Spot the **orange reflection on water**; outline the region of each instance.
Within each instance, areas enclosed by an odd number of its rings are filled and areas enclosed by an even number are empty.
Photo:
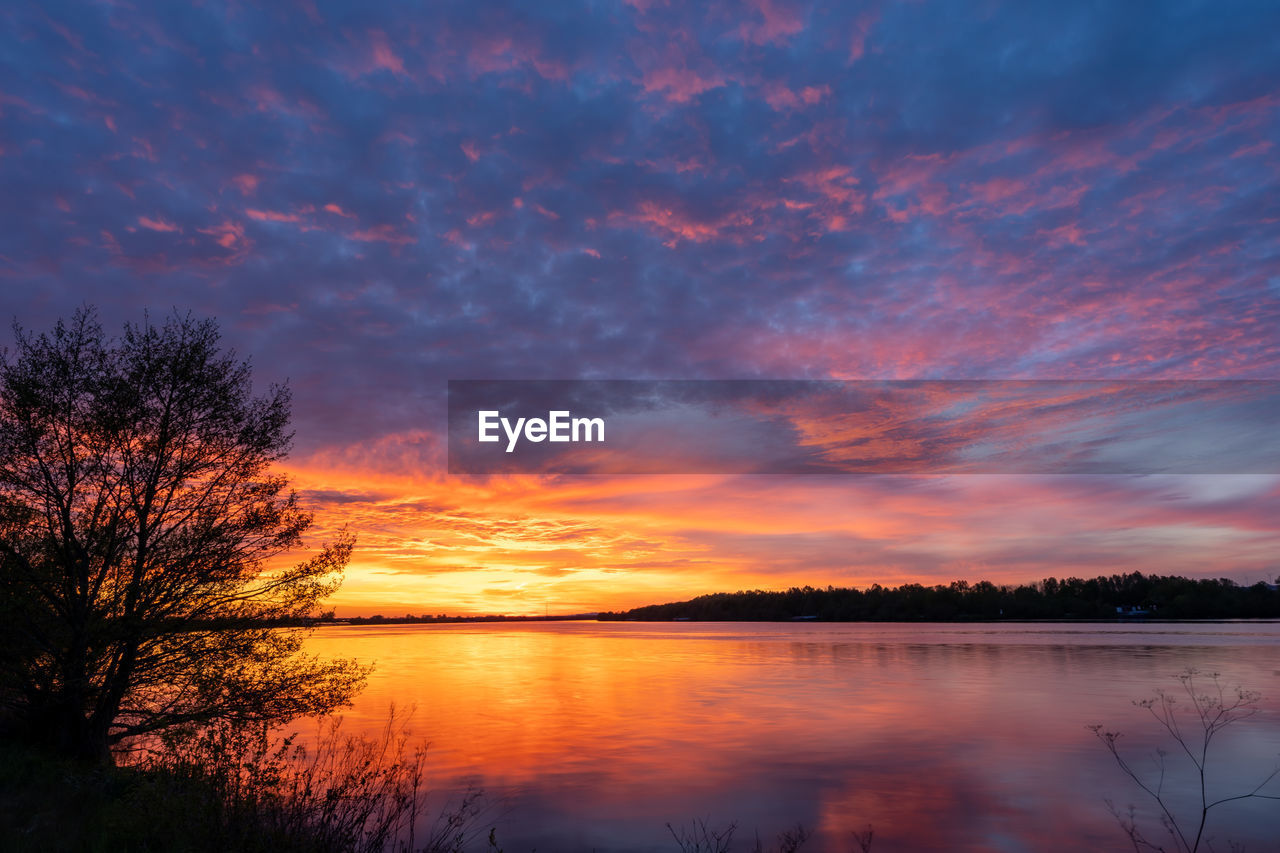
[[[1194,664],[1264,690],[1275,680],[1270,663],[1280,626],[1015,626],[651,624],[582,622],[325,628],[312,637],[311,652],[377,661],[377,671],[347,719],[358,729],[379,729],[390,705],[415,707],[413,732],[429,740],[434,777],[443,788],[473,780],[510,810],[498,830],[506,850],[675,850],[664,826],[700,818],[719,824],[739,822],[744,840],[758,830],[764,840],[799,822],[817,834],[805,851],[851,850],[850,833],[872,824],[880,850],[1036,850],[1119,849],[1122,839],[1102,799],[1140,802],[1084,726],[1104,721],[1129,731],[1136,750],[1156,745],[1129,701],[1171,684],[1168,676]],[[1274,714],[1236,733],[1235,758],[1280,752],[1280,722]],[[1234,828],[1237,840],[1273,830],[1246,822]]]

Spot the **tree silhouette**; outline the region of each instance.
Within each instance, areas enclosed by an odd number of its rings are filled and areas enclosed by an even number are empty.
[[[1280,774],[1279,766],[1254,784],[1237,789],[1226,795],[1213,795],[1208,784],[1209,751],[1214,739],[1223,729],[1254,716],[1260,711],[1261,694],[1238,687],[1232,696],[1225,690],[1216,672],[1206,675],[1194,669],[1188,669],[1177,676],[1185,694],[1184,701],[1161,689],[1154,698],[1135,701],[1135,705],[1148,711],[1178,746],[1173,755],[1180,754],[1190,763],[1196,795],[1195,806],[1179,813],[1170,798],[1166,783],[1168,751],[1157,750],[1156,774],[1144,777],[1121,753],[1118,744],[1121,735],[1096,724],[1088,727],[1109,751],[1121,769],[1158,807],[1160,822],[1177,853],[1198,853],[1203,846],[1212,851],[1213,846],[1206,833],[1210,817],[1219,806],[1244,800],[1280,800],[1269,786]],[[1163,853],[1164,847],[1147,839],[1139,825],[1136,810],[1131,804],[1127,813],[1120,813],[1109,800],[1108,805],[1136,853],[1147,850]],[[1232,842],[1231,849],[1244,849]]]
[[[86,307],[48,334],[32,335],[16,326],[17,346],[0,360],[0,727],[82,759],[109,763],[112,747],[129,738],[220,721],[270,723],[347,704],[367,672],[353,661],[322,661],[300,654],[301,639],[318,603],[338,587],[354,541],[346,535],[295,567],[279,569],[274,558],[299,546],[312,520],[274,467],[291,445],[289,389],[274,386],[263,397],[252,396],[249,364],[221,351],[216,323],[176,315],[163,324],[126,325],[121,339],[107,340],[93,310]]]

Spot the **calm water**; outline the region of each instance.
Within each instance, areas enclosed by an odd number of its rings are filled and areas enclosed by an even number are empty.
[[[814,834],[804,851],[854,851],[849,833],[873,825],[876,851],[1038,851],[1125,850],[1127,844],[1103,800],[1153,816],[1147,803],[1085,726],[1096,722],[1126,733],[1121,743],[1137,767],[1151,769],[1155,746],[1170,745],[1131,700],[1181,688],[1173,676],[1189,667],[1221,673],[1223,683],[1263,692],[1263,713],[1226,730],[1213,747],[1210,787],[1226,795],[1261,779],[1280,762],[1280,624],[920,625],[873,624],[575,623],[324,628],[309,643],[315,653],[376,661],[377,669],[347,723],[370,731],[384,723],[389,705],[414,706],[413,733],[430,740],[434,787],[443,792],[474,781],[504,806],[498,836],[506,851],[677,851],[665,826],[704,818],[717,825],[737,821],[740,850],[800,822]],[[1213,826],[1220,850],[1233,838],[1254,851],[1280,849],[1280,801],[1255,800],[1222,807]],[[1190,768],[1171,759],[1165,788],[1190,793]]]

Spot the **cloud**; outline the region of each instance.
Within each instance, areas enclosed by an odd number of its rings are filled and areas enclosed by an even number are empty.
[[[42,329],[87,300],[99,303],[107,326],[176,305],[220,318],[227,344],[252,357],[259,380],[292,382],[298,457],[383,478],[391,466],[440,466],[445,381],[450,378],[1277,378],[1280,374],[1275,138],[1280,60],[1271,41],[1280,10],[1243,4],[1189,9],[1177,18],[1134,4],[1015,3],[980,16],[964,5],[928,2],[860,7],[769,2],[733,10],[721,4],[434,4],[422,10],[369,2],[336,18],[321,5],[291,16],[214,2],[130,10],[51,3],[8,10],[0,40],[0,189],[0,312]],[[1242,504],[1221,520],[1228,533],[1194,521],[1202,506],[1169,515],[1163,497],[1137,491],[1148,558],[1116,529],[1130,514],[1104,493],[1079,526],[1019,513],[1036,535],[1018,543],[965,495],[939,499],[910,517],[935,532],[917,546],[905,521],[856,572],[842,568],[842,538],[794,539],[793,579],[834,580],[947,572],[963,564],[1025,579],[1053,569],[1052,552],[1068,553],[1080,572],[1110,559],[1207,571],[1261,572],[1248,538],[1260,522]],[[593,573],[634,567],[636,596],[732,583],[752,548],[784,560],[786,537],[767,538],[774,518],[753,510],[759,540],[717,538],[656,509],[651,520],[582,521],[641,541],[679,544],[669,555],[590,560]],[[550,481],[527,487],[554,513],[569,512],[571,485]],[[968,542],[947,515],[995,534],[988,549]],[[704,502],[748,513],[736,495],[709,490]],[[772,579],[760,558],[741,571],[744,584]],[[476,568],[482,561],[459,553],[426,565]],[[831,497],[861,512],[877,491]],[[571,570],[569,551],[528,566]],[[417,523],[395,517],[407,543]],[[381,503],[359,520],[377,528]]]
[[[153,218],[142,216],[138,220],[138,224],[144,228],[153,231],[169,233],[181,231],[180,227],[159,217]]]

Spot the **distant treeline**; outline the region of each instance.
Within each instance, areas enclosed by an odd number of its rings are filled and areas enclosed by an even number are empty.
[[[972,584],[962,581],[930,586],[911,584],[888,588],[876,584],[867,589],[798,587],[783,591],[744,591],[704,595],[688,601],[639,607],[622,613],[599,613],[600,620],[799,621],[930,621],[1028,619],[1086,619],[1145,618],[1168,619],[1211,618],[1280,618],[1280,593],[1275,584],[1240,585],[1229,579],[1193,579],[1175,576],[1151,576],[1135,573],[1083,579],[1048,579],[1027,585],[999,586],[985,581]]]

